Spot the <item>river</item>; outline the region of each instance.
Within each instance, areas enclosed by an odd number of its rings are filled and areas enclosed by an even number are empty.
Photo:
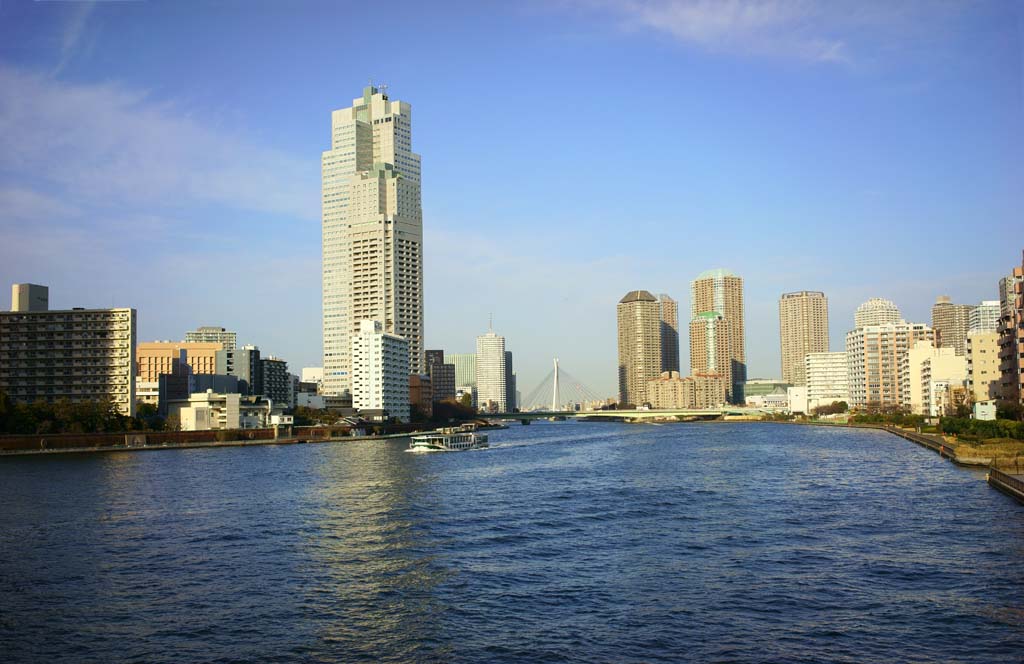
[[[790,662],[1010,662],[1024,658],[1024,507],[987,486],[980,472],[958,468],[929,451],[885,432],[751,423],[696,423],[658,426],[608,423],[542,422],[490,432],[491,449],[458,453],[410,454],[401,440],[0,458],[0,652],[5,662],[366,661],[676,662],[681,661]]]

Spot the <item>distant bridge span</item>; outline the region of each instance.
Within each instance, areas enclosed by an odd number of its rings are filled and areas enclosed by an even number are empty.
[[[617,420],[615,419],[638,421],[671,417],[717,418],[725,416],[760,416],[773,412],[765,409],[734,406],[727,406],[722,408],[712,409],[676,409],[654,410],[609,410],[587,411],[536,411],[512,413],[480,413],[479,417],[489,419],[532,420],[553,418],[570,418],[580,420]]]

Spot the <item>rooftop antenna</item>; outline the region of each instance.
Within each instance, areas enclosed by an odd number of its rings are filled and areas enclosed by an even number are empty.
[[[380,83],[378,87],[380,92],[383,96],[387,96],[387,91],[388,85],[385,83]]]
[[[493,327],[492,322],[493,314],[489,312],[488,326],[489,332],[493,332]]]

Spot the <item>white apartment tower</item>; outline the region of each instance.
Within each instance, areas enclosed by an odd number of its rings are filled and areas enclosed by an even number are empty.
[[[352,372],[351,389],[354,408],[360,410],[381,409],[402,422],[408,422],[410,416],[409,363],[408,341],[398,336],[384,332],[380,322],[372,320],[359,321],[358,331],[351,338],[351,362]]]
[[[900,323],[903,319],[898,308],[892,301],[881,298],[872,298],[858,306],[855,315],[855,328]]]
[[[507,396],[505,338],[491,331],[476,338],[476,375],[477,401],[481,410],[493,412],[507,412],[508,400]]]
[[[322,155],[322,312],[323,320],[324,394],[336,395],[352,389],[351,337],[359,331],[360,320],[380,321],[383,331],[407,339],[411,374],[424,373],[423,320],[422,220],[420,182],[420,156],[411,151],[411,106],[406,102],[390,101],[384,90],[370,85],[348,108],[332,111],[332,147]]]

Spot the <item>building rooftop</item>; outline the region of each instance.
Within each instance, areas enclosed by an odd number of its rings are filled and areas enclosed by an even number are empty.
[[[620,303],[641,302],[656,302],[657,300],[651,293],[645,290],[637,290],[628,292],[620,301]]]
[[[725,277],[736,277],[736,275],[729,270],[724,268],[715,268],[717,269],[707,270],[699,274],[696,279],[718,278]]]

